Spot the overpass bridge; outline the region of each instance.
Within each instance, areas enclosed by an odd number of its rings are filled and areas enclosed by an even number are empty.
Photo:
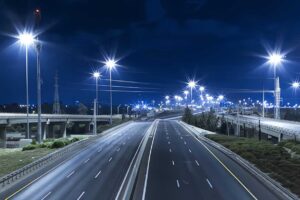
[[[41,114],[42,130],[42,139],[51,138],[66,137],[68,128],[86,134],[92,131],[94,123],[94,115],[85,115],[63,114]],[[7,140],[10,136],[21,139],[25,138],[25,134],[22,132],[9,132],[8,130],[12,127],[21,126],[25,128],[27,121],[27,115],[18,113],[0,113],[0,139],[5,141],[0,147],[8,144]],[[29,114],[28,120],[30,125],[30,139],[36,138],[36,131],[34,127],[37,125],[38,119],[38,114]],[[107,123],[110,121],[110,115],[97,115],[96,118],[98,122]],[[112,119],[115,120],[122,119],[122,114],[114,115],[113,114]],[[12,141],[11,143],[17,143]]]
[[[253,128],[257,130],[258,131],[260,125],[260,128],[261,132],[274,137],[278,138],[278,141],[281,141],[283,139],[292,139],[300,141],[300,123],[298,122],[268,118],[259,117],[255,116],[241,115],[230,115],[226,114],[222,115],[219,114],[219,116],[224,116],[224,117],[226,121],[235,125],[235,131],[236,135],[239,135],[241,126],[244,126],[248,128]]]

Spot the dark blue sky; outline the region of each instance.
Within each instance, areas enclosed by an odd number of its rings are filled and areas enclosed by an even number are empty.
[[[1,29],[0,42],[0,103],[25,102],[25,53],[8,34],[16,34],[18,29],[32,25],[32,11],[37,5],[42,9],[41,39],[44,43],[42,51],[43,101],[53,102],[53,77],[57,69],[60,79],[60,98],[65,103],[71,103],[77,100],[89,103],[94,97],[93,79],[89,76],[93,70],[102,66],[103,55],[116,55],[121,66],[113,75],[114,79],[139,82],[133,83],[114,82],[114,85],[123,86],[113,89],[122,91],[114,94],[114,103],[130,103],[140,99],[159,99],[166,94],[174,94],[184,88],[187,77],[195,77],[213,93],[217,94],[222,93],[233,99],[256,95],[241,93],[231,93],[237,89],[261,90],[264,79],[266,89],[272,89],[271,71],[261,56],[267,55],[267,49],[281,48],[286,54],[287,61],[279,71],[282,86],[283,100],[295,102],[297,97],[289,87],[289,83],[299,77],[299,73],[300,5],[299,0],[267,0],[229,0],[225,1],[209,0],[111,0],[107,1],[89,0],[50,0],[46,1],[14,0],[0,0],[0,25]],[[30,53],[30,96],[31,102],[35,103],[35,73],[35,56],[33,48]],[[108,102],[108,92],[102,92],[102,101]],[[101,84],[108,85],[107,81],[103,80]],[[108,74],[104,72],[104,80]],[[102,90],[108,90],[103,85]]]

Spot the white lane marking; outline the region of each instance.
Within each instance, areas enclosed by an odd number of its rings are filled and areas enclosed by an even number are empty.
[[[171,148],[170,147],[169,152],[172,152]]]
[[[51,193],[52,192],[48,192],[41,200],[45,200]]]
[[[109,162],[112,160],[112,157],[110,157]]]
[[[174,167],[175,163],[172,159],[172,164]]]
[[[189,148],[189,152],[192,153],[192,152]]]
[[[199,164],[197,160],[195,160],[196,163],[199,167]]]
[[[68,178],[74,174],[75,172],[76,171],[72,171],[68,176],[67,174],[67,178]]]
[[[182,135],[180,138],[181,139],[183,139]]]
[[[179,187],[180,189],[180,185],[178,179],[176,181],[178,189]]]
[[[101,147],[98,151],[99,154],[102,150],[102,149]]]
[[[168,141],[169,146],[170,145],[170,141]]]
[[[155,127],[154,125],[155,129],[153,133],[153,137],[150,149],[150,153],[149,153],[147,166],[145,179],[144,184],[143,193],[142,200],[145,200],[145,198],[147,187],[148,177],[149,169],[151,158],[152,151],[153,145],[155,138],[157,129],[158,127],[159,121],[158,119],[157,124]]]
[[[99,175],[100,175],[102,171],[100,170],[96,175],[94,178],[97,179]]]
[[[120,151],[120,148],[117,148],[116,152],[117,150],[117,152]]]
[[[78,200],[80,200],[85,193],[84,190],[77,199]]]
[[[185,140],[184,142],[185,146],[187,144]]]
[[[207,178],[206,180],[211,189],[213,189],[213,187],[209,180]]]
[[[91,159],[89,157],[88,159],[83,162],[86,163]]]

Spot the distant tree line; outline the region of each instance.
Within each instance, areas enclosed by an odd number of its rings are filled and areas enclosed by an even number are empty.
[[[212,110],[208,112],[204,112],[198,115],[193,115],[191,109],[187,107],[186,107],[183,115],[182,120],[187,123],[195,126],[209,131],[216,132],[223,134],[226,134],[226,123],[224,119],[216,116],[214,113],[214,111]]]

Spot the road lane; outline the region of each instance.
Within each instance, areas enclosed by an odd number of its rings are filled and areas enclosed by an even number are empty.
[[[88,148],[44,176],[12,197],[12,199],[29,199],[33,200],[38,199],[98,199],[112,199],[118,190],[124,176],[131,160],[145,132],[150,125],[150,122],[136,122],[128,125],[115,131],[105,138],[99,138],[97,142]]]
[[[235,176],[235,171],[231,172],[231,165],[227,169],[202,145],[188,132],[179,125],[176,121],[166,120],[161,120],[159,124],[153,144],[149,167],[148,181],[146,187],[146,200],[167,199],[226,199],[231,200],[238,199],[281,199],[265,187],[265,186],[241,167],[234,166],[233,170],[243,171],[244,174],[248,174],[246,182],[243,175],[242,177]],[[252,189],[254,185],[257,189]],[[171,153],[168,149],[172,149]],[[249,190],[248,185],[251,186]]]

